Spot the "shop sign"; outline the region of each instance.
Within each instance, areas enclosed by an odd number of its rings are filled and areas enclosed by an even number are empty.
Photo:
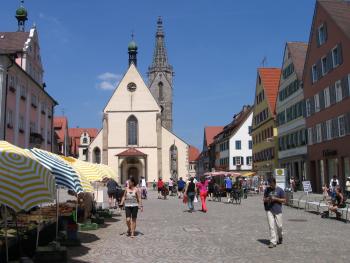
[[[302,181],[304,192],[308,193],[312,192],[312,188],[311,183],[310,181]]]

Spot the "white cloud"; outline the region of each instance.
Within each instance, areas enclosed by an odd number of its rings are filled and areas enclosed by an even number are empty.
[[[109,72],[104,72],[106,73],[101,74],[97,77],[100,82],[97,84],[97,88],[104,90],[114,90],[121,79],[122,76],[118,74],[114,74]]]

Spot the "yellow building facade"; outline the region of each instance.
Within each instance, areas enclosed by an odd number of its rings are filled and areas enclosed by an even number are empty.
[[[278,168],[278,142],[275,115],[275,109],[281,70],[278,68],[259,68],[257,74],[255,98],[253,117],[252,130],[253,150],[252,148],[253,156],[253,170],[260,176],[266,179],[273,176],[273,172],[275,168]]]

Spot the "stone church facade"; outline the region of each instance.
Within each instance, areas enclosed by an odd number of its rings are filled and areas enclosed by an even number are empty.
[[[115,90],[103,111],[103,127],[93,142],[89,145],[89,155],[92,161],[97,148],[101,153],[102,162],[117,170],[118,181],[123,184],[129,176],[134,176],[138,181],[143,175],[149,183],[161,176],[166,182],[171,178],[188,177],[188,145],[172,132],[172,78],[173,74],[172,67],[168,64],[164,40],[164,34],[160,17],[157,23],[156,45],[152,64],[149,68],[149,88],[145,83],[137,68],[137,44],[132,40],[128,46],[129,54],[129,68]]]

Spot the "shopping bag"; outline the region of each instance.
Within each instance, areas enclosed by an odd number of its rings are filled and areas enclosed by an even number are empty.
[[[196,195],[194,198],[194,203],[198,203],[198,200]]]
[[[184,195],[183,199],[183,203],[186,204],[188,202],[188,198],[187,195]]]

